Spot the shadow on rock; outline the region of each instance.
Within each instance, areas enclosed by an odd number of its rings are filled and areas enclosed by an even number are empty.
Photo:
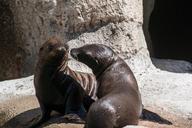
[[[162,70],[175,73],[192,73],[192,63],[187,61],[179,60],[163,59],[151,58],[152,62],[155,66],[155,67],[160,69],[161,70]]]
[[[143,109],[142,115],[141,119],[144,120],[146,120],[159,123],[160,124],[173,125],[171,124],[173,123],[168,120],[164,118],[153,112],[146,109]]]
[[[5,123],[2,127],[3,128],[28,128],[34,123],[39,120],[39,119],[41,116],[41,112],[40,108],[37,108],[29,110],[17,115]],[[79,119],[77,119],[76,115],[71,114],[63,116],[63,115],[57,113],[53,113],[51,116],[51,119],[45,123],[41,126],[42,128],[47,126],[51,124],[55,124],[56,122],[56,124],[65,123],[82,124],[86,123],[83,120]]]
[[[30,124],[31,121],[33,121],[33,119],[38,117],[38,115],[39,117],[41,112],[40,108],[37,108],[29,110],[17,115],[16,116],[12,118],[3,125],[3,128],[28,128]]]

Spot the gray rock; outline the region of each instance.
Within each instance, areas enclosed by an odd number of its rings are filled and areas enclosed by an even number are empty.
[[[7,79],[15,78],[32,74],[39,47],[47,38],[55,32],[57,28],[53,25],[51,25],[51,21],[54,20],[53,13],[52,13],[56,6],[55,0],[0,0],[0,8],[2,13],[0,15],[0,24],[2,24],[0,27],[1,31],[0,32],[1,43],[0,52],[0,80]],[[60,32],[58,29],[57,31],[59,34]]]
[[[27,96],[30,95],[34,95],[35,93],[34,87],[33,84],[33,76],[29,76],[31,77],[21,78],[22,79],[9,80],[0,82],[0,103],[1,103],[8,100],[15,98],[16,98],[27,95]]]
[[[142,29],[143,16],[142,11],[142,0],[137,1],[131,0],[118,0],[106,1],[96,0],[92,1],[82,0],[62,1],[64,0],[0,0],[0,9],[4,12],[0,16],[1,29],[0,39],[1,37],[0,58],[0,80],[15,78],[32,74],[40,45],[52,35],[56,35],[61,37],[64,43],[68,42],[69,45],[77,47],[89,43],[102,43],[110,46],[119,53],[119,55],[126,59],[130,59],[138,53],[141,52],[145,57],[149,56],[148,53]],[[148,59],[148,65],[150,64],[150,59]]]
[[[149,70],[142,74],[140,74],[136,75],[141,92],[144,105],[147,106],[157,106],[163,110],[163,111],[171,113],[187,119],[191,119],[192,117],[192,94],[191,96],[192,88],[192,74],[188,73],[175,73],[171,72],[163,71],[159,69],[153,70],[155,69],[149,69]]]
[[[134,126],[126,126],[122,128],[146,128],[148,127],[140,126],[136,126],[132,125]]]

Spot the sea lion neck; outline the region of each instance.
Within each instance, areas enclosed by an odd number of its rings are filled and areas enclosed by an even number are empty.
[[[119,58],[115,56],[113,58],[108,65],[101,67],[100,70],[96,71],[93,71],[93,72],[96,77],[96,79],[100,79],[99,78],[101,75],[102,74],[105,72],[111,67],[115,64],[116,64],[116,61],[123,62],[122,59]]]
[[[39,75],[43,78],[52,80],[50,79],[52,79],[56,76],[54,75],[61,71],[65,71],[66,67],[67,69],[68,61],[68,57],[67,59],[65,55],[62,60],[61,58],[61,62],[55,63],[46,63],[42,60],[38,60],[40,61],[37,63],[36,69],[37,67],[36,71],[39,72],[41,73],[39,74],[43,74],[43,76]],[[37,69],[41,69],[42,70],[37,70]]]
[[[68,59],[66,60],[64,59],[59,66],[54,67],[50,67],[53,68],[52,73],[51,79],[53,79],[57,76],[55,75],[59,73],[59,72],[63,72],[66,73],[68,66]]]
[[[95,73],[96,79],[100,79],[99,78],[101,75],[102,74],[112,65],[113,65],[114,62],[112,61],[109,65],[99,68],[101,69],[97,71],[93,71],[94,75]]]

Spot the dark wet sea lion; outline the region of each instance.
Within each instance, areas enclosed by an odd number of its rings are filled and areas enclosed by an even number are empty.
[[[110,48],[104,45],[100,44],[92,44],[90,45],[86,45],[82,47],[72,49],[71,52],[72,57],[81,62],[87,65],[92,69],[94,74],[96,77],[98,84],[98,88],[97,92],[98,100],[92,104],[88,112],[86,126],[86,128],[120,128],[127,125],[134,125],[138,124],[139,117],[141,116],[142,110],[142,104],[140,95],[137,83],[135,78],[131,70],[124,60],[117,56],[117,54]]]
[[[95,78],[93,74],[82,73],[73,71],[67,66],[68,56],[68,46],[62,43],[61,40],[56,37],[52,37],[44,43],[40,49],[39,54],[39,58],[36,67],[34,77],[34,81],[36,96],[39,102],[42,113],[42,116],[40,120],[31,126],[31,128],[38,126],[49,119],[51,111],[54,110],[60,113],[64,114],[77,113],[80,117],[84,117],[86,113],[84,109],[88,110],[91,104],[96,98],[96,94],[97,84]]]

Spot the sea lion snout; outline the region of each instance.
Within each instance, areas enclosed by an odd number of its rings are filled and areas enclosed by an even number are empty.
[[[58,47],[57,50],[56,48],[57,52],[66,53],[67,51],[67,49],[65,47],[61,46],[62,47]]]

